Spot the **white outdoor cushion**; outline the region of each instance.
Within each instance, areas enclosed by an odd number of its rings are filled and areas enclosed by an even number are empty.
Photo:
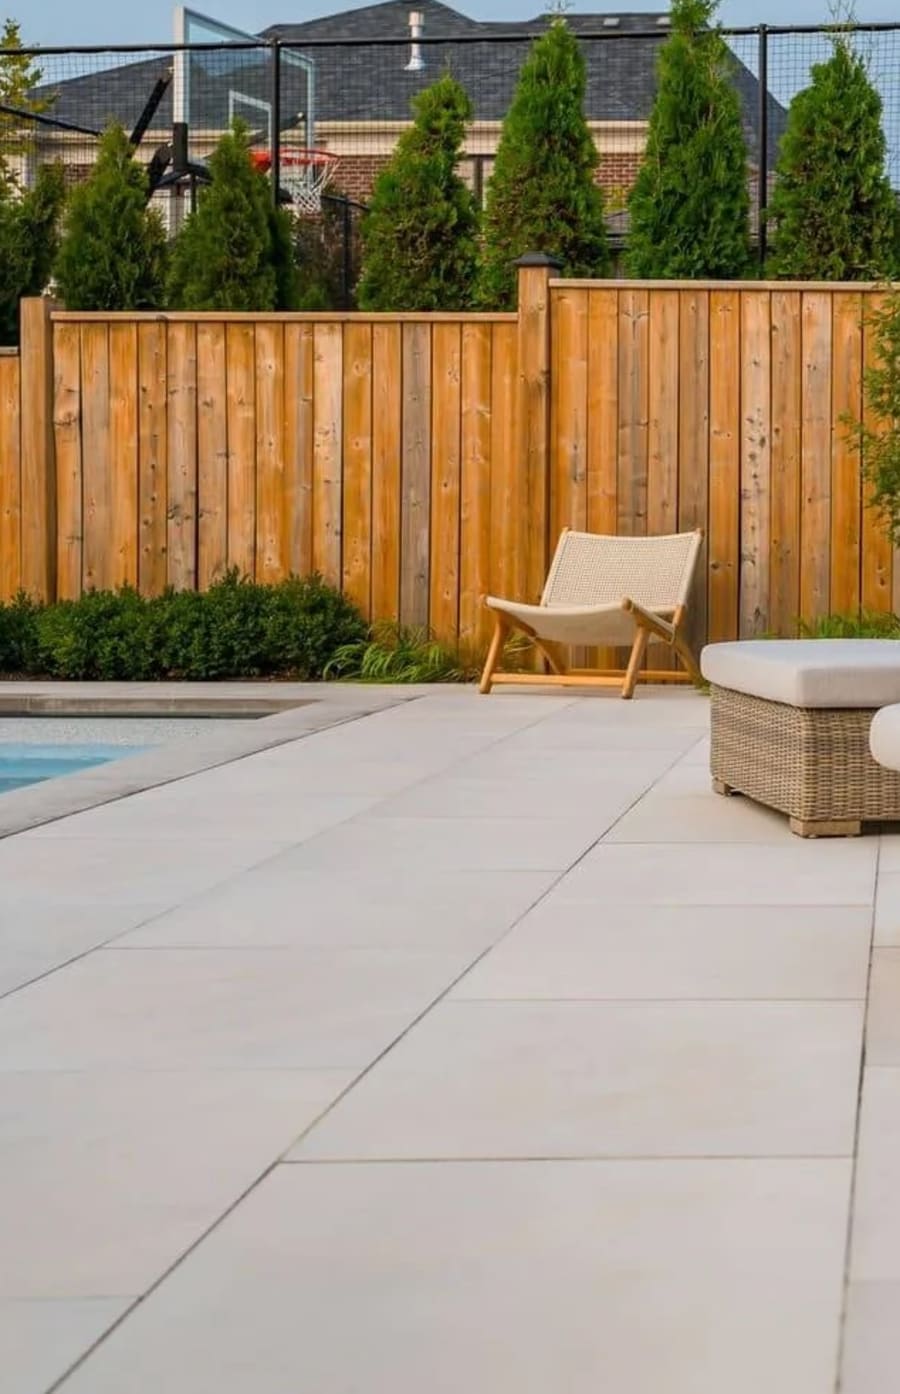
[[[870,729],[869,743],[872,756],[875,761],[888,769],[900,771],[900,705],[890,705],[877,712],[873,719]]]
[[[900,640],[835,639],[811,640],[753,640],[707,645],[701,656],[701,672],[711,684],[768,700],[805,708],[876,708],[900,702]]]

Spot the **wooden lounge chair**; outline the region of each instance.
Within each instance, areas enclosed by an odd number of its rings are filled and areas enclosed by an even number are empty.
[[[677,655],[692,680],[700,679],[699,668],[683,633],[689,591],[702,540],[702,531],[654,537],[604,536],[565,529],[561,535],[538,606],[487,596],[484,602],[494,614],[495,628],[479,689],[486,695],[496,683],[583,685],[622,685],[622,697],[631,699],[650,639],[662,641]],[[559,649],[564,646],[632,645],[627,672],[607,673],[567,667]],[[496,672],[506,641],[514,630],[529,637],[551,668],[547,675]],[[660,676],[671,680],[671,671]]]

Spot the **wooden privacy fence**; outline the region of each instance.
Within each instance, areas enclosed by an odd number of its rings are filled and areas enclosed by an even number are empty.
[[[775,284],[582,282],[555,280],[546,258],[530,258],[521,266],[517,315],[381,315],[93,314],[55,311],[46,300],[23,301],[21,355],[0,354],[0,593],[74,597],[84,589],[130,584],[154,594],[167,585],[204,587],[229,566],[263,581],[315,569],[345,590],[370,617],[431,626],[442,639],[479,648],[487,635],[480,599],[486,591],[535,599],[561,526],[633,534],[704,526],[708,538],[695,596],[695,638],[793,632],[797,618],[856,608],[891,609],[900,574],[879,522],[865,506],[859,466],[840,418],[862,410],[862,372],[873,346],[864,319],[874,288]]]

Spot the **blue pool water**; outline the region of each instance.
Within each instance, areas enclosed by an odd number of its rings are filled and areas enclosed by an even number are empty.
[[[10,743],[2,742],[0,746],[0,794],[35,783],[72,773],[137,753],[142,747],[119,744],[58,744]]]

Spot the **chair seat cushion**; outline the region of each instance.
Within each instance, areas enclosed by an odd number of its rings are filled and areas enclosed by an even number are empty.
[[[826,639],[822,640],[751,640],[707,645],[701,656],[701,673],[713,685],[772,701],[803,708],[876,708],[900,702],[900,640]]]
[[[894,704],[883,708],[873,718],[869,734],[869,743],[872,756],[877,763],[890,770],[900,771],[900,705]]]

